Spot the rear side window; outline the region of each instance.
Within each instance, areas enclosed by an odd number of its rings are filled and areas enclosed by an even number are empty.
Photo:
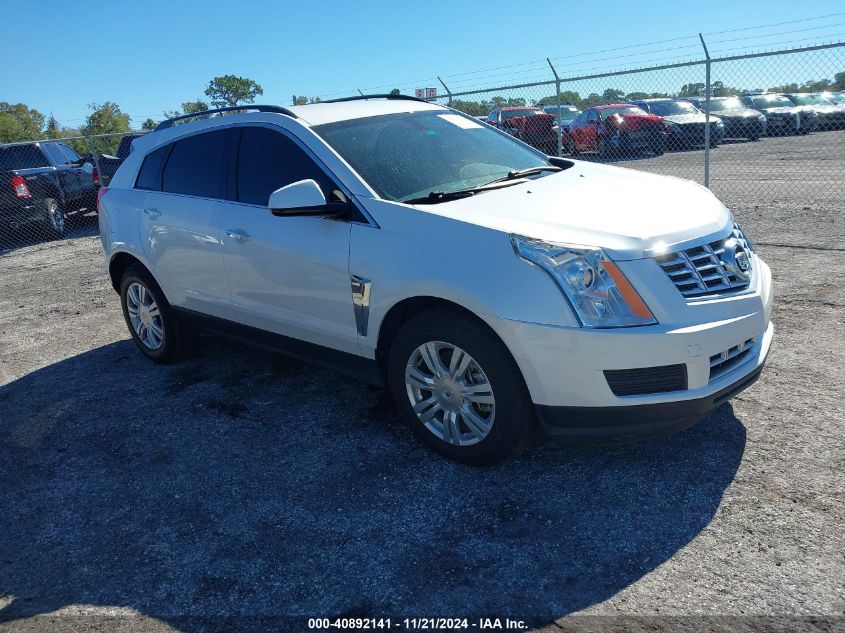
[[[226,157],[228,129],[196,135],[174,143],[163,172],[161,187],[163,191],[209,198],[224,198],[227,184]]]
[[[170,152],[172,145],[167,145],[156,150],[145,157],[138,175],[136,181],[135,187],[139,189],[158,191],[162,190],[162,173],[164,164]]]
[[[11,146],[0,148],[0,169],[26,169],[44,167],[49,167],[48,160],[37,145],[22,145],[20,146]]]
[[[328,199],[335,186],[322,169],[293,141],[281,133],[262,127],[243,127],[241,136],[237,180],[239,202],[266,206],[272,192],[284,186],[305,179],[313,179],[319,184]]]
[[[60,151],[64,154],[68,163],[76,163],[80,161],[81,157],[72,149],[64,144],[60,143],[56,145]]]
[[[54,165],[63,165],[69,162],[64,153],[60,150],[59,144],[53,143],[44,143],[41,147],[45,154],[47,155]]]

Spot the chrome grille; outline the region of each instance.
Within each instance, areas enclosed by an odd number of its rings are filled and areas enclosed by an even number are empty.
[[[715,241],[672,253],[653,257],[684,297],[693,298],[711,295],[719,295],[748,288],[749,280],[738,277],[726,268],[725,263],[722,259],[725,250],[724,245],[728,239],[735,238],[744,249],[749,252],[753,250],[739,226],[735,222],[731,234]]]
[[[710,356],[710,369],[709,380],[712,380],[723,375],[746,360],[756,343],[757,337],[755,336],[720,353]]]

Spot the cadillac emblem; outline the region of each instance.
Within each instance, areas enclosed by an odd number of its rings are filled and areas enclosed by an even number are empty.
[[[731,239],[726,242],[724,247],[723,262],[726,270],[742,280],[748,280],[751,275],[752,264],[748,253],[742,245],[735,239]]]

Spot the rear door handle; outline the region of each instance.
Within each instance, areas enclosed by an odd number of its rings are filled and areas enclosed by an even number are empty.
[[[241,230],[235,229],[227,229],[226,234],[232,239],[239,241],[245,241],[249,239],[249,235],[245,232]]]
[[[151,219],[155,219],[159,217],[160,217],[161,213],[157,208],[144,208],[144,213],[150,217]]]

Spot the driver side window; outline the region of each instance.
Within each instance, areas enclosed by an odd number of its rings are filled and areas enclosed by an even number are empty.
[[[282,187],[304,179],[314,179],[320,186],[327,200],[334,199],[333,192],[339,189],[332,180],[314,161],[311,157],[292,140],[280,132],[264,127],[243,127],[241,131],[237,175],[238,202],[266,206],[272,192]]]

